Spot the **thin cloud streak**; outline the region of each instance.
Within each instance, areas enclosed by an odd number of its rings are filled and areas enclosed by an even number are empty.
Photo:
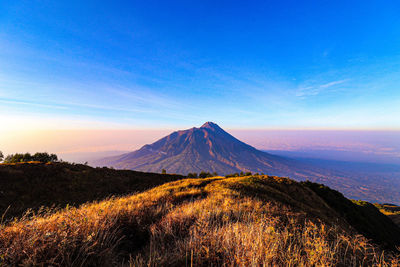
[[[328,88],[332,86],[344,83],[350,80],[348,79],[344,79],[342,80],[335,81],[325,84],[321,85],[320,88]]]
[[[27,105],[47,108],[68,110],[72,107],[81,107],[85,108],[96,109],[112,111],[116,111],[137,112],[154,112],[151,110],[132,109],[113,107],[100,105],[86,104],[75,103],[67,102],[61,102],[41,103],[28,101],[24,100],[16,99],[6,99],[2,98],[4,99],[0,99],[0,102],[8,104]]]
[[[2,103],[9,104],[24,105],[40,107],[46,108],[57,109],[67,109],[67,107],[59,105],[60,104],[49,104],[37,103],[28,101],[12,99],[8,99],[0,98],[0,102]]]
[[[347,82],[351,80],[349,79],[343,79],[341,80],[333,81],[331,82],[315,86],[308,86],[299,88],[296,92],[296,96],[299,97],[304,98],[308,96],[315,96],[327,91],[327,89],[337,85],[339,85]]]

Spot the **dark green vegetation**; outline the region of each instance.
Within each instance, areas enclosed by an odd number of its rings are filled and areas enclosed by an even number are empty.
[[[239,173],[227,174],[224,176],[228,178],[231,177],[237,177],[246,176],[250,176],[253,174],[250,172],[245,172],[247,173],[241,172]],[[258,173],[254,174],[257,175],[258,175]]]
[[[3,220],[8,219],[15,216],[19,217],[29,208],[37,211],[41,206],[50,207],[64,207],[67,205],[76,206],[89,201],[101,200],[111,196],[115,196],[128,194],[145,190],[163,183],[183,178],[183,176],[177,175],[146,173],[131,171],[115,170],[107,168],[93,168],[85,165],[64,163],[51,163],[47,164],[39,163],[18,163],[16,164],[0,164],[0,218],[3,214]]]
[[[43,163],[52,162],[56,162],[58,161],[58,157],[54,154],[50,154],[46,152],[38,152],[32,155],[29,153],[23,153],[25,154],[19,153],[9,155],[4,159],[4,163],[14,163],[29,162],[33,161],[34,162],[39,162]]]
[[[187,178],[201,178],[214,177],[219,175],[215,172],[213,173],[202,171],[199,174],[195,173],[189,173],[187,174]]]

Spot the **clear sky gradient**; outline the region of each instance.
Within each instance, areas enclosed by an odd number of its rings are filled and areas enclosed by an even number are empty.
[[[2,130],[101,128],[123,129],[128,128],[183,128],[200,125],[206,121],[214,121],[227,128],[252,129],[258,128],[289,129],[400,129],[400,1],[132,1],[26,1],[4,0],[0,2],[0,118]]]

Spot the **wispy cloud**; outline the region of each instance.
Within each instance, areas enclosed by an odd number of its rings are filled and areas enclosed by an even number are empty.
[[[36,102],[18,99],[12,99],[0,98],[0,103],[15,105],[23,105],[39,107],[53,109],[58,109],[67,110],[76,107],[93,109],[113,111],[138,112],[151,112],[151,110],[136,109],[128,108],[115,107],[103,105],[87,104],[67,102]]]
[[[320,88],[327,88],[331,87],[335,85],[341,84],[346,82],[350,80],[348,79],[342,79],[344,80],[340,80],[331,82],[321,85],[320,84]]]
[[[128,105],[124,105],[120,103],[115,104],[97,103],[85,103],[68,100],[64,101],[42,100],[28,100],[20,98],[8,98],[0,97],[0,110],[5,107],[8,107],[20,109],[22,107],[31,108],[36,107],[37,109],[31,110],[30,114],[52,114],[52,117],[63,116],[63,114],[72,114],[77,112],[86,115],[95,120],[99,119],[103,121],[102,117],[87,115],[93,112],[104,112],[108,114],[112,117],[118,116],[120,121],[122,117],[131,122],[140,120],[144,118],[153,117],[161,119],[169,119],[173,118],[183,120],[199,120],[201,117],[191,114],[183,114],[180,109],[182,105],[174,105],[172,101],[168,101],[165,98],[162,104],[163,98],[155,96],[155,94],[153,99],[150,95],[147,99],[141,96],[134,97],[134,93],[122,96],[125,98],[124,102],[132,102]],[[160,113],[158,107],[162,107],[168,111]],[[173,107],[178,107],[178,109],[174,109]]]
[[[173,108],[179,106],[178,102],[165,95],[158,94],[160,93],[155,94],[146,88],[135,86],[135,90],[130,89],[125,87],[119,88],[114,87],[104,90],[111,95],[118,97],[125,100],[133,101],[136,103],[141,104],[150,105],[154,107],[160,107],[160,106],[168,108]]]
[[[327,91],[327,89],[328,89],[337,85],[339,85],[347,82],[351,79],[341,79],[343,80],[338,80],[322,84],[318,85],[309,86],[301,87],[296,91],[296,96],[299,97],[304,98],[308,96],[315,96]]]
[[[44,108],[59,109],[67,109],[67,107],[56,104],[49,104],[39,103],[28,101],[14,99],[10,99],[0,98],[0,103],[16,105],[24,105],[40,107]]]

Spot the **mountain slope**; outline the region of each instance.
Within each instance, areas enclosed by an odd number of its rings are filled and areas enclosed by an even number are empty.
[[[95,163],[98,165],[113,166],[112,167],[138,170],[142,171],[161,172],[162,169],[166,169],[170,173],[186,174],[189,172],[198,172],[203,171],[216,172],[220,174],[225,174],[237,172],[265,172],[278,175],[284,175],[293,174],[293,169],[296,169],[296,161],[262,152],[238,140],[223,130],[217,125],[211,122],[208,122],[199,128],[192,128],[188,130],[178,131],[167,136],[150,145],[146,145],[136,151],[119,156],[106,158]]]
[[[262,266],[397,266],[400,258],[389,250],[400,243],[400,229],[373,207],[365,211],[362,223],[357,218],[360,214],[350,212],[343,217],[344,211],[357,209],[356,205],[336,192],[312,183],[301,183],[285,178],[266,176],[249,176],[230,178],[217,177],[202,179],[185,179],[167,183],[146,192],[84,205],[78,209],[70,208],[57,213],[3,225],[0,232],[0,265],[13,266],[21,265],[90,266],[118,266],[122,265],[139,266]],[[384,252],[376,244],[386,246],[390,249]],[[321,192],[330,196],[326,200],[320,197]],[[378,237],[383,236],[384,243]],[[372,242],[365,238],[372,238]]]
[[[169,173],[176,173],[185,175],[191,172],[207,171],[211,173],[215,172],[221,175],[239,172],[265,173],[270,175],[283,176],[299,180],[309,180],[327,185],[343,193],[350,198],[361,199],[373,202],[387,202],[400,204],[400,190],[387,186],[379,180],[368,177],[354,176],[344,172],[321,167],[311,164],[257,150],[253,147],[242,142],[226,132],[213,122],[207,122],[199,128],[193,128],[181,131],[177,131],[151,144],[146,145],[138,150],[118,156],[106,158],[92,163],[96,166],[104,166],[150,172],[160,172],[164,169]]]
[[[20,217],[28,208],[38,212],[40,207],[55,207],[76,206],[89,201],[101,200],[111,196],[115,196],[128,194],[145,190],[163,183],[184,178],[179,175],[164,175],[153,173],[147,173],[123,170],[115,170],[107,168],[94,168],[80,164],[71,164],[63,162],[64,163],[48,163],[50,164],[36,163],[0,164],[0,216],[3,220],[7,220],[13,217]]]

